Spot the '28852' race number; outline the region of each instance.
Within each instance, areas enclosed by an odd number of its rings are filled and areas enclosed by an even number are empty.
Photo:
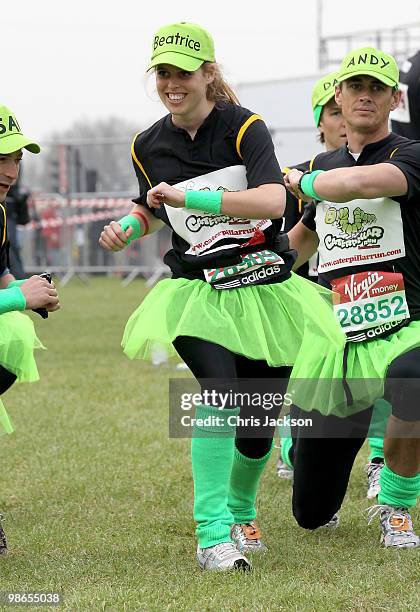
[[[406,300],[403,277],[400,273],[376,272],[365,272],[336,279],[332,283],[332,289],[336,294],[334,298],[334,310],[342,328],[346,331],[356,331],[372,327],[380,323],[386,323],[409,318],[409,311]]]

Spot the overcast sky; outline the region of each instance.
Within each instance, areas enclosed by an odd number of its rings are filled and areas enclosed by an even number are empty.
[[[0,102],[11,107],[28,135],[43,142],[53,130],[68,128],[74,120],[83,118],[87,120],[115,115],[128,119],[141,128],[157,119],[164,111],[153,91],[153,82],[145,78],[144,70],[149,58],[153,34],[161,25],[183,20],[198,23],[210,31],[215,39],[216,55],[231,83],[317,74],[317,0],[243,2],[231,0],[214,0],[210,2],[162,0],[121,0],[111,2],[106,0],[19,0],[6,11],[3,6],[1,21],[2,75],[0,90]],[[420,0],[323,0],[322,32],[329,34],[392,26],[420,21]]]

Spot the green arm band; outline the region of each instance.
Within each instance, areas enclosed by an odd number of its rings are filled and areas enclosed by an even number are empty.
[[[133,241],[141,237],[145,232],[141,222],[139,218],[133,215],[126,215],[117,221],[121,226],[122,230],[125,231],[130,227],[134,230],[131,235],[127,240],[127,244],[129,244]]]
[[[317,200],[321,201],[323,198],[318,195],[314,188],[313,184],[316,177],[320,174],[324,172],[323,170],[315,170],[315,171],[303,174],[300,180],[299,184],[299,188],[301,192],[310,197]]]
[[[0,314],[2,314],[16,310],[21,311],[25,310],[26,306],[26,301],[25,297],[23,293],[19,287],[14,287],[0,290]]]
[[[29,279],[22,279],[20,280],[15,280],[10,282],[7,287],[9,289],[15,287],[19,287]]]
[[[204,190],[197,191],[187,190],[185,194],[185,208],[199,210],[212,214],[220,214],[221,210],[223,190],[212,191]]]

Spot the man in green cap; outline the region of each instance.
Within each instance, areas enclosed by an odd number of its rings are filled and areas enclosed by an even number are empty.
[[[312,93],[312,108],[315,124],[319,133],[319,139],[327,152],[346,145],[347,139],[344,120],[341,110],[335,99],[335,89],[339,82],[337,78],[339,73],[335,71],[324,76],[315,83]],[[367,489],[367,498],[371,499],[377,496],[380,489],[379,484],[380,472],[383,466],[383,435],[368,436],[368,441],[370,448],[369,459],[366,467],[368,484]],[[277,466],[277,473],[280,478],[293,479],[293,445],[290,431],[286,430],[282,436],[280,457]],[[288,193],[285,216],[285,232],[291,230],[301,218],[308,203],[296,199],[289,191]],[[295,271],[300,274],[303,269],[308,272],[312,280],[318,280],[315,272],[317,268],[317,253],[310,260]],[[293,167],[303,171],[311,170],[315,157],[308,161]],[[375,419],[378,420],[378,412],[386,408],[381,400],[375,406]],[[334,456],[325,457],[325,465],[328,466],[340,450],[338,447]]]
[[[22,315],[20,311],[43,308],[50,312],[55,311],[60,307],[56,289],[53,284],[37,275],[17,282],[8,269],[8,248],[6,211],[4,203],[11,187],[18,179],[20,163],[25,149],[33,153],[40,153],[40,146],[23,135],[17,119],[7,107],[0,105],[0,395],[7,391],[15,381],[33,381],[39,378],[33,354],[34,349],[42,346],[35,333],[32,321],[29,317]],[[14,429],[0,399],[0,433],[11,433]],[[0,554],[7,553],[7,544],[5,535],[0,523]]]
[[[319,358],[315,347],[298,356],[292,378],[306,379],[298,405],[305,410],[312,410],[313,421],[322,427],[324,439],[308,438],[298,434],[294,457],[293,513],[301,526],[312,530],[330,521],[341,506],[354,459],[363,442],[370,420],[373,400],[383,395],[392,407],[384,443],[385,465],[380,474],[379,505],[371,508],[371,517],[380,513],[381,543],[388,548],[419,547],[420,539],[414,532],[409,509],[415,505],[420,492],[420,426],[418,402],[420,371],[420,261],[418,247],[420,235],[420,143],[388,132],[389,113],[398,106],[401,94],[398,89],[399,71],[394,58],[379,50],[368,47],[353,51],[344,58],[337,79],[336,100],[342,111],[346,127],[347,147],[318,155],[314,160],[312,172],[304,173],[294,169],[286,176],[285,183],[296,196],[315,201],[307,207],[303,219],[290,233],[291,246],[297,249],[304,259],[318,248],[319,258],[319,282],[337,292],[336,314],[347,337],[342,350]],[[348,420],[358,433],[353,437],[343,437],[338,454],[326,480],[322,464],[325,453],[332,452],[339,428]],[[337,486],[331,494],[331,479],[335,480]]]
[[[313,89],[312,98],[312,106],[315,124],[318,130],[320,142],[325,145],[327,151],[337,148],[346,142],[345,126],[343,121],[341,111],[334,99],[336,80],[336,71],[329,74],[317,81]],[[296,198],[288,191],[287,198],[286,207],[284,215],[285,222],[283,230],[287,232],[296,225],[303,215],[306,203],[300,199]],[[306,262],[296,270],[296,273],[312,280],[316,281],[316,256],[310,263]],[[308,160],[302,163],[288,167],[283,168],[284,175],[292,168],[297,168],[303,171],[310,169],[313,160]]]

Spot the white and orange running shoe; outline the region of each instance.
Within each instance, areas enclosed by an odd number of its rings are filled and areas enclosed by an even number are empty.
[[[261,553],[267,551],[267,547],[261,540],[261,532],[255,520],[251,521],[252,522],[241,524],[234,524],[231,529],[231,537],[239,551],[243,553]]]

